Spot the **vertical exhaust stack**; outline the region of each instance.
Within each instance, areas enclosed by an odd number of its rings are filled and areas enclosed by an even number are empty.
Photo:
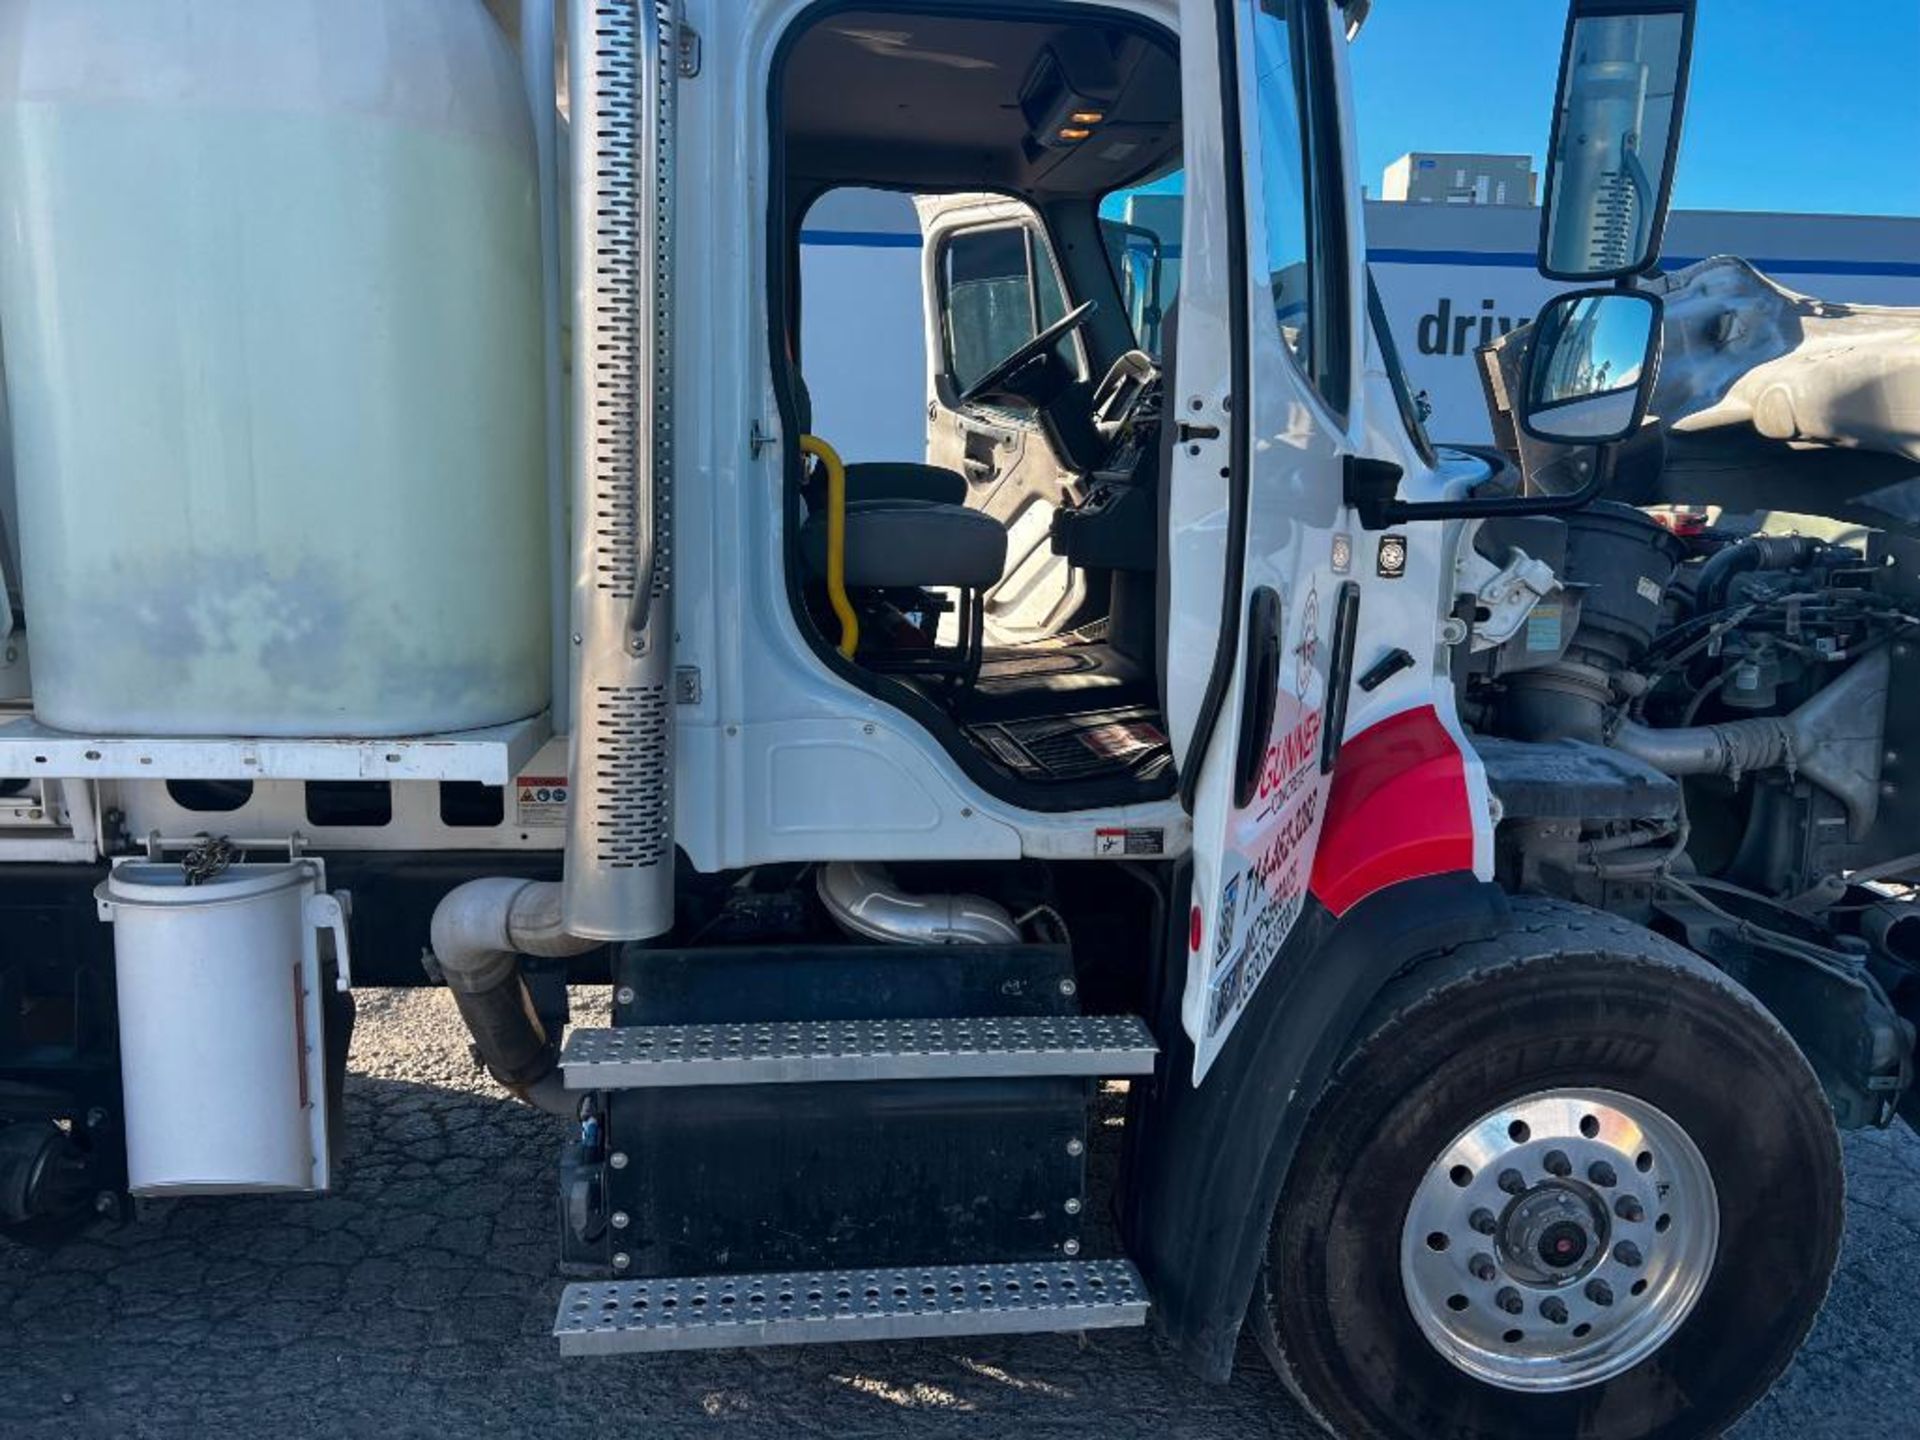
[[[671,562],[673,129],[678,33],[675,0],[567,0],[571,151],[574,356],[569,484],[573,524],[571,794],[564,880],[558,885],[495,876],[468,882],[442,898],[432,920],[436,962],[490,1072],[520,1098],[555,1113],[572,1114],[577,1104],[559,1080],[556,1042],[540,1024],[526,990],[518,955],[574,956],[603,941],[649,938],[672,927],[674,894]],[[526,29],[530,53],[550,28],[535,14]],[[535,106],[544,104],[544,86],[531,84]]]
[[[674,878],[671,557],[674,112],[678,30],[675,0],[569,0],[568,33],[574,264],[572,443],[574,533],[573,646],[577,653],[563,914],[568,933],[599,940],[642,939],[672,927]]]

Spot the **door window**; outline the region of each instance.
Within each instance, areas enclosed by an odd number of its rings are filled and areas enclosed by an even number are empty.
[[[957,389],[963,391],[1068,310],[1065,293],[1051,256],[1032,229],[1021,224],[957,232],[948,242],[942,258],[941,274],[948,373]]]
[[[1310,29],[1302,0],[1258,0],[1251,18],[1265,241],[1264,270],[1268,277],[1274,318],[1285,344],[1331,407],[1344,412],[1348,389],[1345,338],[1344,240],[1338,189],[1320,183],[1337,151],[1337,131],[1325,84],[1313,84],[1312,43],[1319,39]]]
[[[1177,292],[1184,195],[1184,172],[1178,170],[1148,183],[1107,193],[1099,205],[1100,229],[1137,345],[1157,359],[1162,358],[1164,317]]]

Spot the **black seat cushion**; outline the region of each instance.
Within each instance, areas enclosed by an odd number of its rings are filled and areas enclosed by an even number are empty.
[[[956,472],[920,462],[884,460],[849,463],[846,467],[846,497],[849,503],[888,499],[916,500],[958,505],[965,503],[968,487],[964,476]],[[791,371],[793,400],[800,434],[813,433],[813,411],[810,391],[798,370]],[[807,500],[816,510],[825,507],[825,474],[815,466],[807,487]]]
[[[1004,528],[990,516],[955,505],[907,499],[878,499],[849,503],[846,514],[845,583],[850,588],[956,587],[983,590],[1000,581],[1008,542]],[[804,523],[800,535],[801,555],[810,573],[821,579],[826,574],[827,516],[817,512]]]
[[[873,461],[852,463],[846,466],[846,495],[849,503],[891,499],[912,500],[954,505],[963,505],[967,496],[967,482],[961,474],[941,467],[914,461]]]

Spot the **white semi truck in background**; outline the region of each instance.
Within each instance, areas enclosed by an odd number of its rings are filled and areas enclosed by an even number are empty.
[[[1575,288],[1481,358],[1498,449],[1432,446],[1368,283],[1347,63],[1366,0],[501,0],[16,1],[0,24],[0,308],[19,512],[4,639],[20,692],[0,724],[0,1235],[53,1246],[150,1198],[320,1192],[334,1183],[354,987],[444,983],[499,1084],[557,1117],[558,1343],[570,1354],[1154,1325],[1199,1373],[1225,1380],[1244,1327],[1315,1415],[1340,1434],[1643,1437],[1716,1433],[1773,1383],[1818,1312],[1843,1228],[1837,1128],[1888,1124],[1909,1102],[1920,960],[1911,647],[1920,612],[1913,316],[1806,300],[1727,260],[1652,279],[1680,134],[1692,0],[1572,0],[1541,222],[1541,271]],[[840,188],[921,196],[926,390],[905,395],[925,448],[845,463],[808,387],[862,338],[802,282],[805,217]],[[1182,170],[1178,296],[1139,304],[1150,248],[1101,221],[1104,204]],[[569,985],[610,985],[612,1024],[569,1028]],[[1114,1135],[1104,1078],[1128,1081],[1116,1163],[1087,1163]]]

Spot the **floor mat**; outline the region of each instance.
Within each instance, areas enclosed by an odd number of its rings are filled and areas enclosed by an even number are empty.
[[[1170,746],[1157,711],[1148,707],[1136,706],[1065,715],[968,726],[968,734],[976,745],[1010,771],[1025,780],[1062,782],[1128,776],[1144,781],[1157,778],[1171,762]]]
[[[1039,653],[1020,651],[997,655],[990,651],[980,667],[980,681],[989,685],[1033,676],[1082,672],[1097,667],[1094,658],[1075,650],[1050,648]]]
[[[985,653],[977,684],[958,704],[958,716],[964,723],[1006,722],[1155,703],[1157,698],[1152,681],[1142,666],[1104,641],[1076,639],[1064,645],[1057,639],[1019,647],[989,647]]]

